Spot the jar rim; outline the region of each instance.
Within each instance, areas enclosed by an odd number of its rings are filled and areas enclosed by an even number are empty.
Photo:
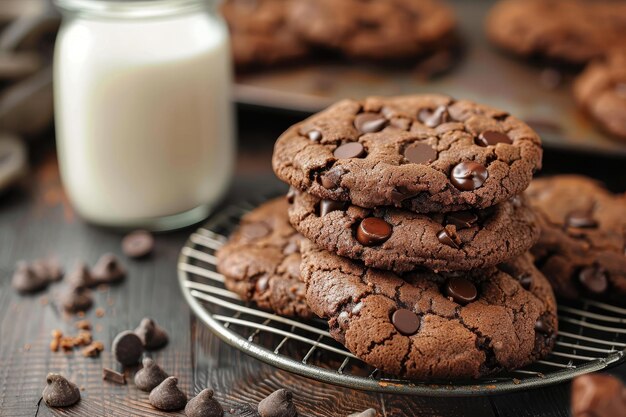
[[[215,4],[217,0],[53,0],[56,7],[62,11],[104,17],[127,18],[147,18],[172,15],[182,13],[198,10]]]

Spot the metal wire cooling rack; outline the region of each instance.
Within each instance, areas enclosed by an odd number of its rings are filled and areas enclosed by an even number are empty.
[[[243,302],[238,296],[224,288],[224,277],[216,272],[214,252],[222,245],[243,214],[255,207],[261,200],[244,202],[226,208],[211,218],[206,224],[191,235],[181,252],[178,265],[179,279],[184,296],[194,312],[207,326],[225,342],[266,363],[291,372],[328,383],[358,389],[399,394],[439,396],[468,396],[503,393],[556,384],[582,374],[603,369],[624,362],[626,355],[626,308],[589,300],[559,303],[559,334],[554,350],[550,356],[522,369],[472,381],[448,383],[421,382],[389,376],[365,364],[332,338],[324,320],[302,321],[278,316],[258,309],[254,305]]]

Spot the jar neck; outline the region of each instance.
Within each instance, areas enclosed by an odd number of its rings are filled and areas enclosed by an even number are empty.
[[[64,13],[99,18],[122,19],[144,19],[165,17],[201,11],[215,12],[218,1],[214,0],[53,0],[55,5]]]

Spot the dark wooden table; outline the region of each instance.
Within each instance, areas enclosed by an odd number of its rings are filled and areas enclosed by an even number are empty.
[[[0,196],[0,416],[35,416],[46,374],[51,371],[61,372],[82,388],[82,400],[77,406],[63,410],[50,410],[42,404],[38,416],[62,415],[75,416],[145,416],[172,415],[158,412],[149,405],[146,394],[136,389],[132,383],[121,387],[101,380],[101,367],[118,368],[108,350],[112,339],[120,331],[134,328],[144,316],[152,317],[170,332],[171,342],[166,348],[151,355],[172,375],[178,376],[182,389],[191,396],[206,387],[211,387],[226,409],[247,404],[253,407],[266,395],[281,386],[295,392],[295,400],[301,416],[342,416],[371,407],[376,408],[381,416],[478,416],[483,417],[568,416],[569,384],[505,396],[448,399],[393,396],[362,392],[325,385],[272,368],[223,344],[195,318],[183,300],[176,277],[176,260],[180,249],[192,229],[157,235],[155,253],[151,258],[137,262],[122,257],[130,273],[124,284],[95,291],[95,307],[85,315],[94,325],[94,338],[107,346],[100,358],[84,358],[78,350],[72,354],[49,351],[50,333],[55,328],[74,335],[76,318],[63,315],[54,306],[54,296],[62,284],[55,284],[46,292],[31,296],[19,296],[11,289],[10,279],[16,260],[56,256],[68,270],[78,259],[93,264],[103,252],[112,252],[121,256],[120,243],[121,232],[89,226],[76,216],[66,199],[59,180],[57,164],[51,140],[34,145],[32,173],[22,185]],[[270,159],[273,139],[298,117],[240,110],[240,147],[236,177],[227,198],[233,200],[251,193],[285,188],[271,174]],[[546,150],[544,172],[582,172],[606,181],[615,190],[626,190],[624,161]],[[626,366],[611,370],[626,379]],[[104,317],[96,317],[97,307],[104,309]]]

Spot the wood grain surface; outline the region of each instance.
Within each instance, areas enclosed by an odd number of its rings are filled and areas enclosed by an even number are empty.
[[[89,226],[76,216],[62,191],[54,153],[47,144],[33,159],[34,171],[21,187],[0,195],[0,416],[149,416],[184,415],[180,413],[162,413],[149,405],[146,393],[137,390],[132,382],[122,387],[101,379],[102,366],[121,370],[111,357],[109,344],[118,332],[135,327],[144,316],[152,317],[170,333],[170,343],[165,349],[150,354],[168,373],[179,378],[179,385],[190,396],[209,386],[214,389],[217,397],[227,410],[233,408],[237,415],[252,415],[257,403],[276,388],[292,389],[300,416],[344,416],[373,406],[381,416],[460,417],[483,417],[568,416],[569,388],[568,384],[506,396],[449,399],[383,395],[345,389],[316,382],[272,368],[222,343],[192,315],[181,295],[176,277],[176,261],[180,249],[192,229],[157,235],[153,257],[139,261],[127,259],[121,254],[120,243],[122,232]],[[93,324],[94,339],[103,342],[106,348],[99,358],[84,358],[77,349],[75,353],[51,352],[49,346],[51,330],[58,329],[74,335],[77,318],[65,315],[56,307],[55,296],[64,284],[54,284],[45,292],[31,296],[19,296],[9,285],[16,260],[56,256],[69,271],[77,260],[83,260],[92,265],[105,251],[119,255],[129,272],[126,281],[119,285],[94,290],[95,306],[85,315]],[[252,116],[242,113],[240,123],[242,130],[237,176],[227,198],[232,200],[257,192],[284,189],[272,175],[269,162],[273,140],[292,120],[268,115]],[[60,372],[79,385],[83,399],[75,407],[51,410],[43,404],[36,410],[47,372]],[[550,156],[554,162],[546,164],[547,171],[589,169],[590,160],[601,180],[608,178],[613,187],[625,187],[623,181],[613,175],[620,161],[592,160],[585,156],[570,156],[555,153]],[[626,369],[622,367],[612,371],[626,378]],[[102,317],[96,317],[96,308],[105,309]],[[135,371],[126,370],[128,377]]]

